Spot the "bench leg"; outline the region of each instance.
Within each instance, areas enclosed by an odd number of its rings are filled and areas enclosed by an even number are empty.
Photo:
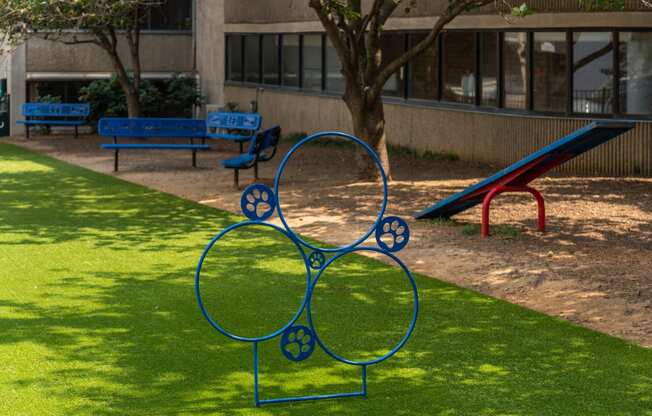
[[[25,125],[26,129],[26,138],[29,139],[30,137],[30,128],[28,124]]]
[[[193,168],[195,168],[197,167],[196,158],[196,151],[194,148],[192,151],[192,164]],[[194,145],[194,139],[192,138],[189,139],[191,145]]]
[[[118,171],[119,163],[119,149],[115,149],[114,152],[114,172],[116,172]],[[117,136],[114,136],[113,139],[113,144],[118,144],[118,141]]]
[[[74,126],[75,132],[75,138],[78,138],[78,126],[76,125]]]
[[[234,169],[234,184],[233,184],[235,189],[239,189],[239,169]]]
[[[257,181],[259,178],[258,163],[256,162],[254,166],[254,179]]]
[[[489,236],[489,217],[490,205],[493,199],[499,195],[506,192],[519,193],[529,193],[533,195],[537,201],[538,211],[538,227],[539,231],[544,232],[546,227],[545,210],[545,202],[541,193],[535,189],[527,186],[510,187],[506,186],[499,186],[492,189],[484,198],[482,209],[482,227],[481,232],[483,237],[486,238]]]

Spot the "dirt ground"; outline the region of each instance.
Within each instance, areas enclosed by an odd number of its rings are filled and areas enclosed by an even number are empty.
[[[413,270],[589,327],[652,348],[652,179],[627,179],[564,177],[548,177],[537,180],[533,185],[543,192],[547,202],[548,231],[544,234],[536,232],[536,206],[529,196],[503,195],[492,204],[492,225],[503,231],[487,240],[469,231],[481,221],[478,207],[456,217],[456,223],[437,223],[413,220],[414,213],[494,173],[496,168],[459,162],[424,160],[408,156],[392,158],[393,178],[387,215],[399,215],[409,222],[412,242],[399,255]],[[357,240],[371,225],[380,207],[379,184],[356,181],[352,150],[346,147],[312,146],[300,151],[291,159],[281,182],[282,188],[279,198],[289,224],[296,231],[332,244],[342,245]],[[198,154],[199,168],[192,169],[190,152],[142,151],[121,151],[120,170],[115,176],[212,206],[239,213],[240,192],[232,187],[232,171],[221,168],[221,160],[235,155],[236,145],[212,144],[213,150]],[[113,152],[99,150],[100,138],[82,135],[79,139],[62,136],[43,136],[29,139],[13,138],[11,142],[96,171],[113,175]],[[269,184],[282,157],[278,156],[272,161],[261,166],[260,176]],[[241,173],[243,185],[252,182],[252,170]],[[281,144],[279,154],[284,155],[291,144]]]

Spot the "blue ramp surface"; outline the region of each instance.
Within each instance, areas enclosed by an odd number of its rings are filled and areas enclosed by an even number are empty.
[[[492,189],[498,186],[524,186],[554,168],[634,128],[634,123],[625,121],[596,121],[545,147],[481,182],[466,189],[416,214],[415,219],[448,218],[482,203],[487,193]]]

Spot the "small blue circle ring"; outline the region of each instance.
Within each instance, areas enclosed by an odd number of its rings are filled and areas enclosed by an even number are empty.
[[[369,238],[375,231],[383,217],[388,203],[388,183],[386,174],[382,166],[380,159],[374,150],[366,143],[360,139],[352,135],[340,132],[322,132],[304,138],[290,149],[281,162],[279,166],[275,177],[274,192],[276,198],[278,215],[283,225],[289,233],[293,235],[300,243],[309,248],[317,251],[334,253],[344,250],[349,250],[359,245]],[[279,191],[280,181],[285,168],[291,157],[299,148],[308,143],[324,137],[338,137],[355,143],[363,147],[376,164],[380,172],[383,184],[383,200],[380,211],[376,220],[370,229],[360,238],[354,243],[336,248],[320,248],[302,239],[291,229],[284,216],[281,205],[281,199]]]
[[[418,291],[415,280],[409,269],[400,259],[390,252],[374,247],[361,247],[345,251],[331,258],[318,273],[310,288],[309,299],[307,305],[307,318],[309,327],[312,329],[316,341],[325,352],[334,359],[347,364],[361,366],[368,366],[380,363],[390,358],[403,348],[411,336],[415,328],[419,311],[419,298]],[[347,254],[363,251],[383,254],[389,257],[397,263],[407,276],[413,291],[413,300],[414,304],[412,314],[412,318],[406,333],[402,339],[386,354],[373,360],[363,361],[355,361],[347,359],[333,352],[322,340],[319,336],[313,320],[311,306],[313,295],[320,278],[327,268],[336,261]]]
[[[208,243],[201,256],[196,269],[195,278],[195,292],[197,301],[202,313],[211,326],[227,337],[238,341],[249,342],[262,342],[276,337],[282,333],[296,322],[306,308],[310,291],[310,278],[311,274],[306,256],[304,250],[298,242],[292,235],[282,228],[273,224],[259,221],[248,221],[231,225],[218,234]],[[201,294],[200,286],[201,274],[201,270],[205,259],[212,248],[223,236],[232,231],[245,226],[261,226],[271,228],[279,232],[289,239],[297,248],[306,266],[306,291],[303,300],[296,313],[286,324],[277,330],[267,335],[259,337],[244,337],[233,334],[224,329],[210,314],[205,307]]]

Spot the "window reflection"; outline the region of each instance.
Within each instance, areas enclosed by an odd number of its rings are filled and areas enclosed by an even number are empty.
[[[341,93],[345,91],[346,82],[342,73],[341,72],[341,63],[338,55],[329,38],[327,39],[326,46],[326,73],[327,77],[326,82],[326,90],[332,92]]]
[[[382,55],[382,62],[381,67],[383,68],[398,58],[404,53],[405,47],[405,37],[401,34],[383,34],[381,39]],[[405,74],[404,68],[401,68],[400,70],[392,75],[384,85],[383,94],[387,96],[402,96],[403,94]]]
[[[245,37],[245,82],[258,83],[260,82],[260,43],[259,37],[250,35]]]
[[[449,101],[471,104],[475,102],[475,84],[474,61],[474,32],[450,32],[444,34],[443,61],[443,99]]]
[[[505,108],[524,109],[527,107],[527,34],[523,32],[506,32],[504,36],[503,55],[504,75],[503,100]]]
[[[299,79],[299,35],[283,35],[283,86],[298,87],[300,86]]]
[[[227,74],[227,80],[234,81],[243,81],[242,54],[242,36],[232,35],[227,38],[227,59],[228,63]]]
[[[620,85],[620,108],[622,112],[629,114],[647,115],[652,114],[652,33],[648,32],[624,32],[620,34],[620,47],[621,77],[619,81]]]
[[[613,46],[611,33],[603,32],[575,32],[573,38],[573,111],[579,113],[595,114],[612,112],[613,86]]]
[[[480,33],[480,43],[479,47],[480,59],[480,71],[482,80],[481,85],[481,104],[485,106],[490,106],[495,107],[498,103],[497,99],[498,95],[497,84],[498,62],[497,50],[498,44],[498,33]]]
[[[263,83],[270,85],[275,85],[279,84],[279,64],[278,59],[279,37],[276,35],[263,35]]]
[[[534,34],[534,46],[533,91],[534,109],[539,111],[562,112],[566,112],[567,92],[567,59],[566,36],[565,32],[542,32]]]
[[[434,100],[438,98],[437,94],[438,82],[438,43],[437,41],[424,52],[413,60],[410,65],[410,80],[409,84],[410,86],[409,97],[412,98],[428,100]],[[410,47],[414,47],[426,37],[426,34],[416,34],[411,36]]]
[[[317,34],[313,35],[305,35],[303,41],[303,88],[309,90],[317,91],[321,90],[322,85],[322,36]]]

